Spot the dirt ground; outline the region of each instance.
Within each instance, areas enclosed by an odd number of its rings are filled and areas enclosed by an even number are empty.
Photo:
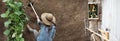
[[[5,41],[6,39],[6,38],[3,33],[3,32],[5,29],[3,22],[5,22],[5,19],[4,19],[0,17],[0,41],[4,41],[3,40]],[[6,7],[4,3],[2,3],[2,0],[0,0],[0,14],[4,12],[6,8],[4,7]]]
[[[84,23],[84,19],[87,18],[87,12],[88,14],[87,7],[87,0],[34,0],[33,3],[34,6],[39,16],[43,13],[45,12],[52,13],[54,13],[52,14],[56,17],[57,21],[56,20],[57,28],[56,26],[57,30],[56,34],[54,40],[55,41],[87,41],[88,39],[86,38],[85,31]],[[24,4],[24,9],[26,13],[29,18],[30,19],[29,24],[31,27],[36,29],[39,30],[38,28],[40,27],[36,24],[35,20],[36,22],[36,18],[33,17],[35,17],[34,13],[31,8],[32,7],[28,6],[29,2],[28,0],[24,0],[22,1]],[[30,33],[26,27],[25,29],[23,38],[24,36],[25,40],[26,41],[35,41],[33,34],[31,32]],[[3,34],[3,30],[4,32],[5,28],[3,24],[3,22],[6,20],[1,18],[0,19],[0,41],[6,40],[5,36]],[[0,13],[3,13],[4,12],[6,8],[5,9],[5,4],[0,0]]]

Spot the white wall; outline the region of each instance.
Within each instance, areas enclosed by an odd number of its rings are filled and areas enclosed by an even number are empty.
[[[103,0],[102,3],[102,9],[103,7],[102,12],[102,29],[109,28],[110,30],[110,41],[120,41],[120,7],[119,3],[120,5],[120,0]]]

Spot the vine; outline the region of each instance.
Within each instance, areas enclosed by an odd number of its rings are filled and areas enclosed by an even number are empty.
[[[22,37],[23,35],[24,27],[28,19],[26,15],[25,14],[25,13],[22,8],[23,6],[23,2],[22,4],[21,0],[3,0],[3,3],[4,1],[7,7],[7,9],[5,13],[1,14],[1,17],[7,19],[6,23],[5,21],[4,24],[5,28],[6,26],[6,31],[5,29],[4,33],[7,37],[7,41],[24,41],[24,38]]]

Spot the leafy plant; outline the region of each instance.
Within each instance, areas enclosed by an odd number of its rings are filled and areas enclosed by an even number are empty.
[[[98,8],[96,4],[89,4],[89,18],[98,18]]]
[[[7,7],[7,11],[5,13],[1,14],[2,19],[3,18],[6,18],[7,20],[8,21],[4,22],[4,27],[5,25],[6,29],[4,32],[4,33],[7,37],[7,41],[24,41],[24,38],[21,36],[23,36],[24,26],[26,23],[28,19],[25,14],[22,8],[23,6],[23,2],[22,4],[21,0],[3,0],[3,3],[4,1]]]

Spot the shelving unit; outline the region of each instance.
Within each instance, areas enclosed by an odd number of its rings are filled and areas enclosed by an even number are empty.
[[[101,14],[102,16],[101,12],[102,14],[101,9],[102,11],[101,6],[101,0],[88,0],[88,16],[87,21],[89,21],[85,24],[88,24],[88,28],[92,30],[92,31],[96,31],[95,32],[100,34],[98,30],[99,29],[101,28]],[[90,33],[87,34],[92,35]],[[100,36],[99,39],[101,39]],[[98,41],[99,41],[99,40],[98,39]]]
[[[98,29],[98,26],[100,26],[101,25],[101,8],[100,8],[101,7],[101,3],[100,3],[101,2],[100,0],[88,0],[88,5],[89,7],[88,7],[88,11],[89,13],[88,13],[88,24],[89,24],[89,28],[97,28],[95,29],[96,30]],[[98,31],[95,31],[98,32]],[[101,28],[99,27],[99,28]]]

